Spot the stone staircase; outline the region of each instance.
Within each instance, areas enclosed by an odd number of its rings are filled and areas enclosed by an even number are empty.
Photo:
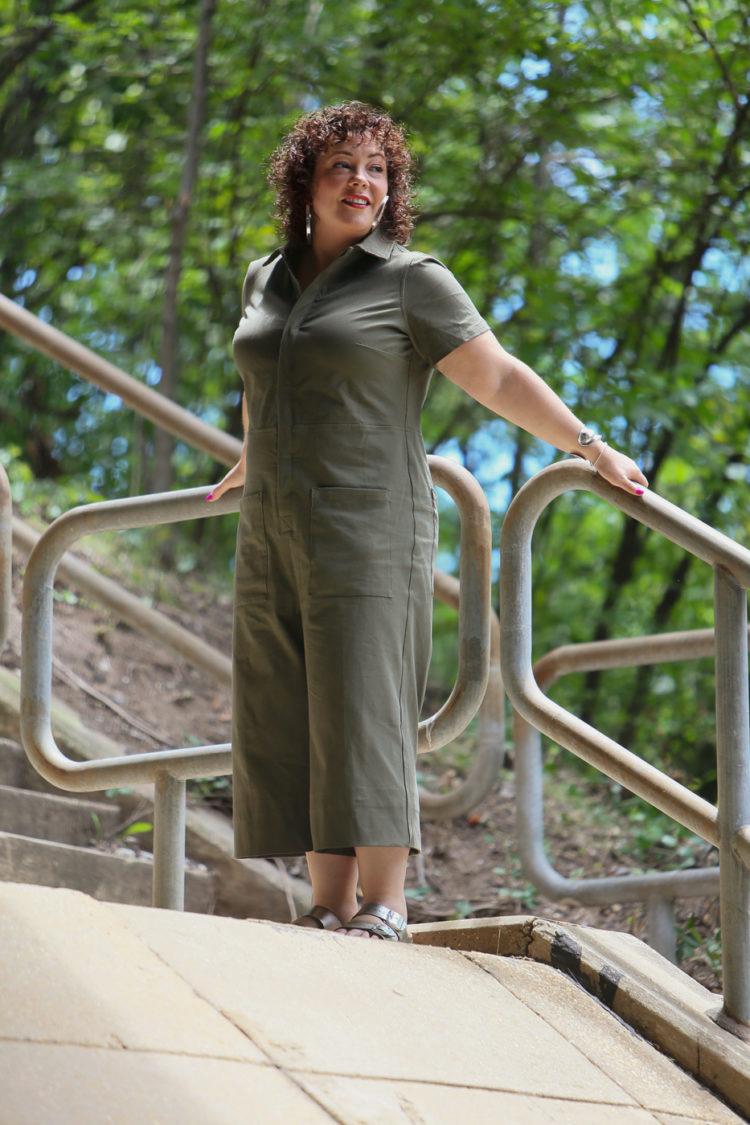
[[[127,827],[132,821],[132,812],[124,808],[115,797],[64,794],[50,786],[30,765],[20,745],[9,739],[0,738],[0,881],[77,889],[99,900],[137,905],[151,905],[152,857],[127,843]],[[217,877],[206,865],[188,861],[185,890],[185,908],[192,912],[213,913],[217,896]],[[140,844],[149,839],[139,837]]]

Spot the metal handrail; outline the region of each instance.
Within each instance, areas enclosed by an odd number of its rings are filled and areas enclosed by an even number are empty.
[[[103,390],[117,395],[137,412],[194,447],[205,451],[227,466],[236,464],[243,448],[239,440],[202,421],[65,334],[0,293],[0,326]],[[460,786],[449,795],[422,793],[423,810],[429,815],[439,817],[458,815],[486,796],[495,783],[504,753],[504,696],[500,674],[498,657],[491,662],[489,687],[479,717],[480,730],[478,755],[472,769]],[[225,684],[230,673],[228,659],[168,620],[163,626],[126,591],[118,592],[113,584],[74,559],[62,560],[58,572],[78,588],[83,588],[116,610],[126,620],[151,636],[156,629],[162,642]],[[435,597],[457,606],[455,579],[436,570],[435,577]],[[429,726],[421,728],[419,753],[439,748]],[[15,541],[31,551],[30,530],[14,520]],[[2,599],[6,609],[10,598]],[[493,628],[499,627],[493,614]],[[498,639],[492,651],[500,649]]]
[[[500,668],[500,622],[496,613],[491,611],[490,667],[488,685],[478,713],[476,756],[471,768],[459,784],[448,793],[434,793],[419,787],[420,811],[424,819],[445,820],[466,814],[490,793],[496,784],[505,756],[505,697]],[[457,579],[436,569],[434,594],[436,599],[458,610],[460,605],[460,584]]]
[[[580,879],[563,876],[550,862],[544,844],[543,785],[541,733],[517,712],[514,716],[514,737],[519,857],[524,875],[540,892],[554,899],[572,899],[583,904],[645,901],[648,907],[648,943],[670,959],[674,959],[674,918],[669,899],[719,893],[719,866],[664,872],[653,872]],[[560,678],[569,674],[710,657],[715,655],[714,629],[702,629],[561,646],[547,653],[534,663],[533,675],[541,691],[546,692]]]
[[[9,632],[12,582],[12,512],[10,486],[5,468],[0,463],[0,652],[2,652]]]
[[[142,599],[125,589],[118,583],[101,574],[91,566],[68,553],[60,561],[56,575],[76,590],[93,598],[116,613],[120,619],[209,675],[218,683],[225,687],[231,687],[232,661],[226,654],[201,639],[192,631],[180,625],[164,613],[145,604]],[[27,558],[42,535],[15,516],[12,521],[13,543]]]
[[[724,1021],[750,1026],[750,854],[750,774],[747,627],[747,588],[750,584],[750,551],[650,491],[638,498],[607,483],[585,463],[567,460],[544,469],[522,487],[506,513],[501,540],[501,661],[506,689],[515,708],[530,724],[719,848],[724,978]],[[705,561],[714,568],[716,671],[718,809],[547,698],[534,680],[531,658],[531,539],[538,516],[552,500],[568,490],[588,490]]]
[[[203,488],[93,504],[73,509],[57,519],[40,538],[29,558],[23,589],[21,731],[25,752],[39,773],[64,790],[85,791],[150,781],[155,783],[153,905],[184,908],[184,867],[185,785],[186,779],[231,773],[231,748],[228,744],[165,750],[88,762],[70,761],[56,745],[50,724],[52,643],[53,581],[61,556],[78,538],[95,531],[141,527],[237,512],[241,495],[237,489],[209,505],[204,502],[209,489]],[[482,701],[489,674],[491,541],[489,508],[481,488],[465,469],[441,458],[429,458],[434,481],[450,493],[457,505],[461,519],[461,582],[463,594],[459,611],[459,662],[457,679],[448,700],[436,715],[420,723],[420,740],[433,749],[452,740],[468,723]]]
[[[77,341],[30,313],[15,302],[0,293],[0,326],[75,373],[120,398],[127,405],[162,428],[227,465],[234,465],[240,457],[241,444],[237,439],[204,422],[163,395],[146,386]]]

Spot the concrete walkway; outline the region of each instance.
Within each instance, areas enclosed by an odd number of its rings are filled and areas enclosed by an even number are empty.
[[[745,1120],[632,1030],[574,981],[609,940],[601,931],[554,930],[562,972],[545,953],[544,925],[532,919],[483,921],[473,926],[414,927],[418,945],[373,942],[275,924],[98,903],[77,891],[0,884],[0,1125],[64,1125],[83,1122],[164,1125],[326,1125],[446,1125],[469,1120],[474,1125],[727,1125]],[[750,1048],[711,1023],[704,1011],[717,1000],[690,982],[698,1030],[728,1062],[734,1103],[750,1090]],[[643,947],[614,947],[607,972],[598,973],[610,998],[623,988],[622,949]],[[491,940],[516,950],[514,956],[476,951]],[[640,964],[662,964],[667,982],[675,971],[651,953]]]

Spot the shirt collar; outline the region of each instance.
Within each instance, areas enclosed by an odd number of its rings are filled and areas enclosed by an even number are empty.
[[[359,242],[354,244],[350,249],[358,248],[373,256],[386,260],[391,256],[395,244],[394,240],[387,237],[378,227]],[[275,249],[264,261],[263,266],[270,265],[277,257],[282,256],[288,259],[290,248],[289,245]]]

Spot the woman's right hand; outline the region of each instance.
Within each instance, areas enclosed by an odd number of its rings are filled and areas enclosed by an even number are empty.
[[[232,489],[244,487],[245,477],[245,459],[244,455],[227,473],[224,477],[205,498],[209,502],[218,500],[223,494]]]

